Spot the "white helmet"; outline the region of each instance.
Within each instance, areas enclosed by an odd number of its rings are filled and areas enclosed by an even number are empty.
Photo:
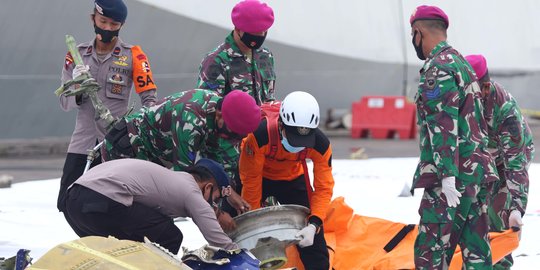
[[[317,100],[309,93],[301,91],[296,91],[287,95],[281,103],[280,116],[283,123],[288,126],[313,128],[317,128],[319,124],[320,118],[319,106]]]

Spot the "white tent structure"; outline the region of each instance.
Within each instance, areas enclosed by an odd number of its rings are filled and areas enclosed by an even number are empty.
[[[416,65],[420,64],[410,43],[410,34],[409,17],[418,5],[436,5],[446,12],[450,20],[450,26],[448,31],[449,41],[464,54],[481,53],[488,59],[491,67],[495,69],[512,69],[528,71],[540,71],[540,62],[536,61],[540,56],[540,20],[537,13],[540,8],[540,2],[532,0],[508,1],[491,1],[487,0],[473,1],[460,0],[454,1],[380,1],[364,0],[348,1],[304,0],[290,1],[268,0],[267,2],[275,11],[275,23],[269,32],[268,39],[283,44],[345,57],[378,62]],[[229,12],[238,1],[206,0],[203,6],[199,0],[136,0],[182,16],[227,29],[233,28]]]
[[[528,0],[513,1],[491,0],[468,1],[464,0],[445,1],[391,0],[378,1],[360,0],[301,0],[289,1],[267,0],[275,14],[275,23],[269,32],[265,45],[274,52],[276,65],[276,94],[279,99],[293,91],[309,91],[319,100],[322,114],[329,108],[351,108],[351,102],[367,95],[406,95],[413,98],[417,85],[418,71],[423,61],[417,59],[411,44],[409,17],[416,6],[423,4],[437,5],[446,11],[450,19],[449,42],[463,54],[481,53],[486,56],[492,77],[505,86],[516,98],[523,108],[540,110],[540,91],[533,91],[540,82],[540,20],[537,15],[540,5],[540,1]],[[0,85],[4,95],[0,102],[0,126],[5,127],[0,134],[0,138],[38,138],[56,136],[69,136],[73,129],[75,112],[63,113],[53,92],[60,83],[60,73],[66,51],[64,34],[72,34],[78,42],[89,41],[94,35],[89,15],[93,9],[93,1],[47,0],[30,0],[20,1],[8,0],[1,3],[0,20],[3,36],[0,43]],[[200,62],[204,55],[221,43],[233,28],[230,13],[237,0],[126,0],[129,9],[127,21],[120,33],[121,38],[130,43],[140,45],[149,57],[160,97],[195,87]]]

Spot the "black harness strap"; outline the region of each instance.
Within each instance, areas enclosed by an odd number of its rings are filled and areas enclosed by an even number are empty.
[[[387,252],[389,252],[393,250],[403,239],[409,232],[413,230],[416,225],[414,224],[407,224],[409,225],[405,225],[394,237],[387,243],[383,249]]]

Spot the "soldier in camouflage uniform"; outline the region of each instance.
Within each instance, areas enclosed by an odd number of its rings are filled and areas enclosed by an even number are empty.
[[[448,18],[442,10],[433,6],[419,6],[410,17],[412,41],[418,57],[426,62],[420,72],[420,81],[416,98],[418,122],[420,129],[420,160],[414,177],[413,188],[424,188],[424,193],[419,210],[420,217],[419,232],[414,245],[414,261],[417,269],[448,269],[457,244],[461,246],[464,265],[467,269],[491,269],[492,265],[490,246],[488,240],[488,224],[486,203],[489,183],[497,180],[496,168],[487,151],[487,126],[483,116],[483,108],[480,98],[480,89],[472,69],[462,56],[446,42],[446,33],[449,23]]]
[[[274,57],[268,49],[262,46],[268,31],[274,20],[274,15],[272,10],[268,5],[257,0],[245,0],[240,2],[233,8],[231,16],[235,28],[226,38],[224,42],[208,54],[201,62],[197,88],[213,90],[224,96],[234,89],[242,90],[253,96],[259,106],[262,102],[274,100],[274,85],[276,77],[274,70]]]
[[[488,148],[495,160],[500,181],[494,183],[491,193],[491,199],[488,210],[490,222],[490,231],[501,231],[513,227],[522,227],[522,222],[521,218],[524,214],[527,206],[529,185],[528,168],[533,158],[534,152],[534,147],[532,133],[525,118],[523,117],[515,99],[499,84],[491,80],[488,72],[486,59],[481,55],[470,55],[465,57],[475,71],[482,89],[482,99],[484,106],[484,116],[487,122],[489,139]],[[495,269],[509,269],[513,264],[513,258],[509,255],[494,266]]]
[[[216,91],[219,95],[224,96],[233,90],[241,90],[251,95],[260,106],[263,102],[275,100],[274,87],[276,77],[274,69],[274,57],[268,48],[262,46],[268,32],[274,21],[274,16],[272,8],[258,0],[245,0],[236,4],[232,11],[231,16],[235,28],[226,38],[224,42],[206,55],[202,61],[199,69],[198,88]],[[227,170],[232,181],[233,187],[237,192],[241,191],[241,183],[238,172],[238,168]],[[220,144],[222,148],[230,149],[231,159],[239,160],[239,152],[233,157],[232,152],[239,149],[239,144],[233,145],[223,140]],[[225,204],[224,209],[234,215],[236,214]]]
[[[137,158],[154,162],[178,171],[182,170],[194,164],[197,156],[208,158],[223,164],[226,170],[237,168],[237,161],[238,149],[222,147],[220,143],[220,138],[232,145],[249,133],[256,129],[260,121],[260,109],[256,104],[254,99],[246,93],[238,90],[232,92],[224,98],[213,91],[198,89],[194,89],[169,96],[150,108],[143,108],[138,112],[128,116],[114,126],[112,130],[106,135],[101,151],[104,161],[121,158]],[[233,205],[239,210],[243,206],[247,210],[250,206],[238,204]],[[232,199],[241,198],[236,193]]]

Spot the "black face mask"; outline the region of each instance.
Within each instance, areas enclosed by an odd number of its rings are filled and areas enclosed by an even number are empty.
[[[244,32],[244,33],[240,39],[247,47],[253,49],[257,49],[261,47],[266,37],[266,32],[264,36],[253,35],[246,32]]]
[[[422,34],[420,31],[415,30],[415,32],[413,36],[412,41],[413,46],[415,49],[417,56],[420,60],[425,60],[426,58],[423,52],[422,45],[423,45]],[[420,33],[420,41],[418,47],[415,43],[415,40],[418,33]]]
[[[95,33],[101,35],[101,41],[105,43],[110,43],[114,37],[118,36],[120,29],[119,29],[115,31],[105,30],[100,28],[95,24],[94,23]]]

